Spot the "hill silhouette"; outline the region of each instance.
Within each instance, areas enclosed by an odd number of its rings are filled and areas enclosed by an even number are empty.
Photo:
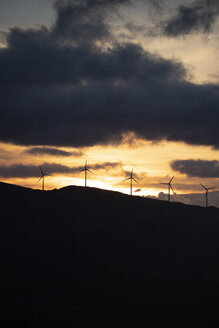
[[[115,192],[89,188],[71,186],[56,190],[44,192],[7,184],[0,183],[1,229],[1,294],[3,298],[1,309],[1,327],[66,328],[70,327],[93,328],[143,327],[152,328],[195,328],[218,327],[218,294],[217,289],[219,281],[218,246],[219,209],[211,207],[206,208],[137,197],[133,197]]]

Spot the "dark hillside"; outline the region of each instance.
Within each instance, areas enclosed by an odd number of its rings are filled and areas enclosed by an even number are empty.
[[[1,327],[38,328],[106,328],[139,328],[210,328],[219,326],[217,318],[218,307],[219,265],[218,259],[219,249],[218,237],[219,233],[219,208],[205,208],[136,197],[132,197],[118,193],[91,188],[75,187],[68,187],[57,190],[43,192],[1,183],[0,188],[1,224],[1,294],[3,298],[1,309]]]

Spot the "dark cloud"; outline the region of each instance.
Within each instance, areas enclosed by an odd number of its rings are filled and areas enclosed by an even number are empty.
[[[156,8],[161,9],[163,4],[163,0],[149,0],[148,2],[154,6]]]
[[[2,165],[0,165],[0,177],[7,178],[22,178],[37,177],[41,175],[40,168],[36,165],[32,165],[17,164],[8,166]],[[49,174],[68,174],[79,173],[84,167],[85,166],[69,167],[64,165],[53,163],[43,163],[41,166],[43,170],[44,173]],[[94,164],[89,166],[90,169],[97,170],[104,169],[108,170],[113,169],[117,167],[120,167],[121,163],[109,162],[103,162],[105,163],[100,163]]]
[[[2,73],[0,76],[0,86],[17,87],[16,91],[22,91],[25,85],[33,92],[33,87],[42,86],[70,86],[74,85],[78,86],[83,86],[92,82],[104,82],[107,89],[108,83],[112,86],[117,82],[124,83],[129,81],[144,82],[150,82],[150,80],[172,80],[186,78],[186,70],[180,62],[166,60],[145,51],[139,46],[130,43],[122,45],[116,45],[111,49],[104,51],[98,48],[91,48],[85,45],[74,47],[68,45],[60,46],[50,40],[50,35],[47,29],[42,28],[38,30],[30,30],[13,29],[8,37],[9,41],[9,47],[5,49],[0,49],[0,68]],[[40,97],[40,90],[34,89],[39,92]]]
[[[40,170],[38,166],[30,165],[16,164],[14,165],[8,166],[0,165],[0,176],[3,178],[13,178],[18,177],[18,178],[37,177],[41,175]]]
[[[23,144],[40,145],[73,146],[77,147],[90,146],[97,144],[118,143],[122,141],[122,134],[132,132],[142,138],[157,141],[163,139],[175,141],[184,141],[188,143],[208,145],[219,147],[218,125],[219,117],[218,107],[219,103],[218,88],[211,86],[202,86],[176,80],[170,81],[159,79],[155,82],[152,77],[148,82],[142,83],[131,81],[118,85],[102,82],[67,88],[56,87],[31,88],[25,87],[10,89],[10,99],[8,95],[9,89],[2,88],[0,93],[2,106],[0,126],[0,137],[1,141]]]
[[[105,162],[103,163],[90,165],[89,167],[94,170],[102,170],[100,169],[108,170],[120,167],[123,164],[116,162]]]
[[[123,174],[125,178],[129,178],[131,174],[131,170],[129,171],[123,171],[123,173],[121,174]],[[141,179],[141,177],[133,171],[133,178],[137,180],[137,181]],[[142,177],[142,172],[141,175]]]
[[[214,178],[219,178],[219,161],[215,160],[210,161],[206,160],[176,160],[170,163],[173,170],[177,171],[190,177]]]
[[[131,0],[84,0],[80,1],[76,0],[59,0],[55,2],[55,7],[57,14],[57,19],[54,27],[53,34],[62,42],[67,40],[76,43],[90,43],[95,41],[109,39],[111,36],[110,27],[106,20],[108,11],[116,10],[119,6],[126,4],[130,4]]]
[[[80,0],[82,1],[74,0],[58,0],[55,4],[55,9],[57,13],[57,17],[52,34],[62,42],[70,41],[74,44],[80,44],[84,43],[88,44],[100,41],[112,39],[110,21],[112,18],[112,13],[116,13],[122,6],[126,5],[126,6],[139,1],[129,0]],[[162,8],[162,0],[144,0],[145,3],[158,10]]]
[[[163,28],[166,35],[171,36],[175,36],[186,35],[194,31],[209,32],[212,28],[215,22],[219,15],[219,2],[216,0],[195,0],[192,4],[184,6],[183,4],[178,7],[176,15],[168,19],[165,23]]]
[[[140,46],[129,43],[119,44],[115,42],[108,49],[96,45],[96,41],[90,36],[88,41],[79,42],[73,32],[69,38],[68,31],[64,29],[62,38],[58,36],[59,20],[69,21],[61,11],[67,11],[71,17],[75,15],[74,11],[80,7],[83,13],[80,20],[80,24],[87,24],[83,17],[94,13],[97,7],[104,16],[113,7],[130,1],[78,1],[58,2],[56,6],[58,18],[55,24],[50,30],[44,27],[37,29],[12,29],[7,36],[8,47],[0,50],[0,92],[1,106],[0,141],[24,145],[67,146],[80,147],[111,143],[120,143],[126,134],[131,133],[135,136],[155,141],[163,139],[175,141],[184,141],[188,143],[219,146],[218,126],[219,116],[218,108],[219,104],[219,98],[218,87],[210,85],[196,85],[192,83],[186,82],[187,72],[184,66],[180,62],[167,60],[146,51]],[[73,18],[70,23],[74,25]]]
[[[47,155],[56,156],[71,157],[69,156],[79,157],[83,155],[84,154],[80,151],[72,151],[74,152],[64,151],[56,148],[46,147],[35,147],[28,149],[24,152],[35,155]]]

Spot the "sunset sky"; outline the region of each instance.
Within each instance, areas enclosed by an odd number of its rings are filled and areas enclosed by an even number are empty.
[[[161,182],[168,182],[174,175],[173,186],[177,195],[202,191],[200,184],[219,187],[219,2],[215,0],[80,0],[57,1],[49,0],[0,0],[0,103],[1,109],[0,132],[0,180],[33,188],[42,188],[37,182],[40,176],[40,165],[49,176],[45,178],[45,189],[59,188],[68,185],[84,185],[84,176],[81,172],[86,159],[90,170],[95,173],[88,176],[88,186],[96,187],[129,193],[129,182],[124,180],[133,168],[138,184],[134,184],[135,195],[157,195],[167,189]]]

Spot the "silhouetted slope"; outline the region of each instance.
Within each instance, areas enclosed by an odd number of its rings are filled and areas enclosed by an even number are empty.
[[[109,327],[140,327],[195,328],[218,327],[217,315],[218,307],[217,290],[219,279],[218,254],[218,232],[219,208],[204,208],[129,196],[114,192],[82,187],[68,187],[57,190],[43,192],[25,189],[0,183],[1,211],[2,275],[1,281],[3,300],[1,327],[47,327],[51,328],[90,327],[100,328]]]

